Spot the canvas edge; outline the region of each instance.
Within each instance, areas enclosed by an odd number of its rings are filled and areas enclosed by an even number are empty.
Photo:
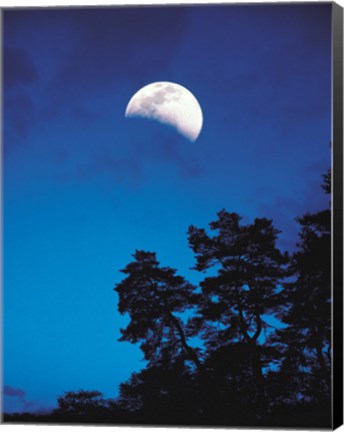
[[[343,425],[343,9],[339,4],[332,2],[332,159],[332,273],[332,298],[333,302],[332,313],[332,345],[333,349],[332,372],[332,430],[336,429]],[[3,49],[2,38],[4,13],[8,10],[31,9],[41,9],[45,6],[0,6],[0,65],[3,66]],[[115,5],[72,5],[71,8],[83,8],[114,7]],[[111,424],[107,426],[123,427],[122,426],[135,428],[148,427],[144,425],[115,425]],[[141,4],[126,5],[116,5],[120,7],[126,6],[133,7],[144,6],[148,7],[157,6],[152,4]],[[0,424],[4,425],[2,414],[2,395],[0,391]],[[56,6],[47,5],[46,8],[63,9],[69,6],[63,5]],[[306,2],[308,4],[329,3],[325,0],[323,1]],[[181,6],[180,4],[159,4],[167,7]],[[241,4],[263,4],[248,1]],[[292,3],[287,0],[277,3],[282,4]],[[0,226],[2,226],[2,212],[0,212]],[[2,193],[2,180],[0,175],[0,188]],[[2,117],[2,103],[0,109],[0,120]],[[84,423],[75,426],[91,426]],[[274,430],[288,430],[283,428],[274,428]],[[2,135],[0,145],[0,151],[2,151]],[[1,82],[3,73],[1,68],[0,78]],[[152,425],[157,431],[159,426]],[[235,426],[228,429],[238,430]],[[214,3],[214,5],[223,5],[223,3]],[[51,423],[41,424],[51,426]],[[197,6],[204,6],[200,2]],[[1,372],[0,380],[4,376]],[[14,425],[21,425],[21,423],[14,423]],[[72,426],[68,424],[60,427]],[[0,161],[2,169],[2,156]]]
[[[332,178],[333,185],[332,188],[332,230],[332,265],[333,267],[332,280],[333,294],[332,292],[333,306],[332,312],[333,338],[333,359],[332,380],[333,384],[332,393],[332,428],[335,429],[339,427],[343,424],[343,8],[336,3],[333,3],[332,12],[332,73],[333,81],[332,86],[333,122],[332,126],[333,132],[332,140],[333,150],[332,155],[333,159],[332,164],[333,169]]]

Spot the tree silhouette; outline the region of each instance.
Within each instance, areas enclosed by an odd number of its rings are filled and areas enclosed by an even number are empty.
[[[295,277],[293,281],[286,285],[285,295],[285,303],[289,306],[282,320],[288,325],[286,329],[279,330],[276,340],[284,346],[285,354],[281,372],[285,376],[284,380],[280,377],[280,382],[286,383],[288,397],[296,402],[305,401],[311,401],[315,403],[330,402],[331,382],[331,212],[329,208],[312,214],[308,213],[299,219],[300,228],[298,248],[292,258],[291,269]],[[323,188],[328,195],[331,191],[330,173],[329,171],[323,176],[324,180]]]
[[[76,417],[85,416],[89,417],[98,416],[107,411],[108,407],[108,401],[105,400],[102,393],[98,391],[91,391],[81,390],[76,392],[72,391],[66,392],[61,396],[57,399],[58,407],[54,413],[61,416],[70,417]]]
[[[271,221],[266,219],[255,219],[253,224],[241,225],[241,216],[223,210],[218,213],[218,219],[210,224],[210,229],[219,233],[210,237],[205,230],[191,226],[188,232],[190,245],[195,254],[197,262],[195,268],[199,271],[205,271],[212,268],[217,270],[216,276],[207,276],[201,284],[203,296],[197,315],[190,324],[196,329],[200,329],[212,356],[221,351],[221,358],[229,360],[233,358],[244,360],[245,367],[241,371],[239,387],[242,393],[246,393],[249,388],[251,402],[258,417],[263,416],[268,411],[263,368],[267,366],[271,360],[271,347],[264,349],[260,342],[263,330],[270,326],[264,317],[269,314],[279,313],[281,281],[285,275],[285,267],[288,261],[288,256],[277,249],[276,242],[278,232],[273,226]],[[233,367],[228,364],[227,372],[231,381],[236,376]],[[232,355],[236,349],[236,356]]]
[[[188,240],[197,260],[194,269],[205,274],[199,287],[194,286],[170,267],[161,267],[155,253],[137,250],[132,260],[122,271],[126,277],[114,287],[119,297],[118,307],[120,314],[129,314],[129,324],[121,330],[121,340],[139,344],[147,363],[144,369],[131,375],[130,379],[120,385],[118,400],[105,400],[99,391],[70,391],[58,398],[58,408],[49,416],[36,416],[25,414],[21,417],[6,415],[6,421],[30,421],[83,422],[125,424],[147,424],[237,426],[329,427],[331,423],[331,289],[331,211],[326,209],[315,213],[308,213],[296,220],[300,223],[299,241],[296,251],[291,258],[276,247],[278,233],[271,220],[260,218],[245,224],[239,215],[222,210],[215,221],[210,224],[210,235],[206,230],[190,226],[188,232]],[[328,171],[324,176],[323,188],[327,194],[331,191],[331,175]],[[191,345],[190,339],[197,337],[202,350]],[[278,318],[281,324],[273,328],[271,318]]]
[[[185,361],[190,360],[196,369],[201,370],[202,366],[196,350],[188,344],[182,319],[177,315],[194,306],[197,298],[195,287],[186,281],[183,277],[176,275],[176,271],[168,267],[160,267],[154,252],[136,251],[133,262],[127,265],[122,272],[128,276],[121,282],[116,285],[115,290],[119,296],[119,310],[121,314],[129,313],[130,321],[127,327],[121,330],[122,336],[120,340],[134,343],[141,342],[141,348],[149,366],[164,366],[177,361],[181,356]]]
[[[201,403],[197,389],[197,384],[193,375],[186,370],[182,362],[170,365],[166,368],[158,367],[149,367],[144,369],[138,373],[133,373],[128,381],[120,385],[119,406],[128,412],[133,413],[133,418],[145,423],[150,422],[152,418],[157,423],[181,424],[186,423],[192,424],[196,418],[201,419],[200,414],[200,409]]]

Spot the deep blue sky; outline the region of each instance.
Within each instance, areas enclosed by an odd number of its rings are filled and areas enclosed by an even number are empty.
[[[248,222],[255,217],[270,217],[281,231],[280,247],[291,250],[297,239],[297,225],[294,219],[307,211],[322,209],[329,201],[320,188],[322,174],[330,165],[331,115],[331,4],[313,4],[194,7],[6,10],[4,14],[4,375],[6,410],[37,409],[54,405],[57,396],[66,390],[98,389],[108,397],[117,396],[118,384],[143,367],[141,352],[137,347],[118,341],[119,329],[127,320],[117,314],[117,299],[112,287],[123,278],[119,270],[129,262],[135,249],[155,251],[162,264],[176,268],[194,283],[200,277],[189,270],[195,262],[187,245],[186,230],[190,224],[205,228],[222,208],[240,213]],[[203,131],[195,143],[189,142],[172,129],[146,121],[124,119],[124,111],[131,96],[144,85],[159,80],[176,82],[188,88],[200,102],[204,118]]]

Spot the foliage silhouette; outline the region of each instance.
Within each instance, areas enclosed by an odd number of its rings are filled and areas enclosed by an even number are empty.
[[[284,294],[284,301],[288,306],[282,318],[287,327],[277,331],[274,341],[284,349],[283,363],[280,371],[279,382],[285,384],[284,395],[295,403],[306,402],[316,404],[327,405],[329,411],[331,391],[331,213],[330,208],[313,214],[307,214],[298,219],[300,226],[298,249],[294,254],[291,261],[290,268],[294,276],[294,280],[287,284]],[[331,188],[329,172],[323,176],[324,180],[323,188],[329,195]]]
[[[281,301],[280,289],[282,280],[286,275],[285,267],[288,261],[288,254],[283,254],[275,247],[278,231],[273,228],[272,221],[265,219],[255,219],[253,224],[242,225],[240,215],[223,210],[218,213],[218,219],[210,224],[211,229],[219,234],[210,237],[205,230],[191,226],[188,232],[190,245],[195,253],[197,262],[195,267],[199,272],[215,267],[218,273],[214,276],[206,277],[201,284],[203,296],[196,320],[196,328],[205,321],[204,336],[211,355],[220,350],[223,356],[228,351],[245,360],[245,368],[241,369],[240,380],[237,391],[242,394],[244,388],[250,388],[250,399],[255,408],[257,418],[263,417],[268,409],[263,368],[267,368],[271,360],[271,347],[259,343],[263,330],[270,326],[264,319],[265,315],[278,314]]]
[[[69,416],[83,416],[90,413],[96,414],[101,413],[106,409],[108,404],[106,400],[104,400],[102,392],[97,391],[89,391],[81,390],[77,392],[70,391],[61,396],[57,399],[58,405],[56,412]]]
[[[119,296],[119,313],[129,313],[130,321],[127,327],[121,330],[122,336],[119,340],[134,342],[142,341],[140,346],[149,365],[150,366],[159,366],[175,362],[181,357],[191,360],[196,368],[201,370],[202,366],[195,350],[187,343],[183,321],[175,314],[184,312],[195,304],[197,297],[194,286],[187,282],[183,277],[176,275],[176,271],[167,267],[160,267],[154,252],[137,251],[134,255],[135,260],[122,270],[127,276],[122,282],[116,285],[115,289]]]
[[[188,241],[196,260],[194,269],[205,276],[198,286],[194,286],[170,267],[162,267],[153,252],[136,250],[132,261],[122,271],[126,277],[114,287],[119,299],[118,308],[120,313],[129,315],[129,323],[121,332],[121,341],[139,344],[147,364],[141,371],[133,373],[128,380],[120,385],[118,399],[107,401],[99,391],[67,392],[58,398],[58,407],[50,414],[4,414],[4,422],[38,422],[218,426],[331,428],[331,212],[329,208],[315,213],[308,213],[297,219],[300,227],[298,248],[291,256],[280,251],[276,245],[279,233],[270,219],[258,218],[251,223],[244,223],[238,214],[220,210],[215,221],[210,223],[210,234],[205,229],[189,226]],[[323,189],[328,195],[331,191],[331,174],[329,170],[323,177]]]

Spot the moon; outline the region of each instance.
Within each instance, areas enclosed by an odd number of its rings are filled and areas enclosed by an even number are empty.
[[[186,88],[178,84],[171,82],[154,82],[143,87],[133,95],[128,104],[125,113],[125,117],[138,117],[155,120],[161,123],[174,127],[181,135],[194,142],[198,137],[201,131],[203,123],[203,115],[200,105],[194,95]]]

